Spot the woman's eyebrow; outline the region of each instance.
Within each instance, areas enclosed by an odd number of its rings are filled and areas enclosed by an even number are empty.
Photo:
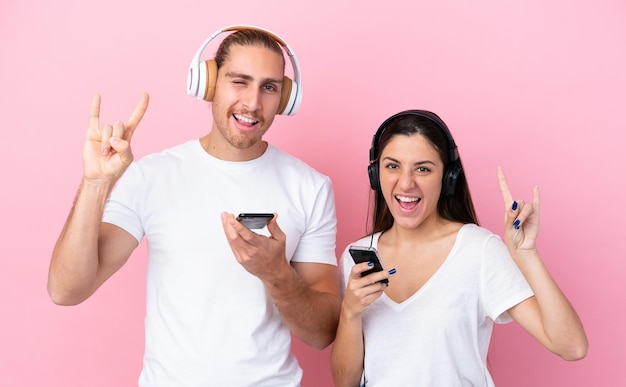
[[[436,163],[430,160],[423,160],[413,163],[413,165],[422,165],[427,164],[436,165]],[[390,156],[387,156],[382,159],[382,160],[386,160],[394,162],[399,164],[400,162],[400,161]]]

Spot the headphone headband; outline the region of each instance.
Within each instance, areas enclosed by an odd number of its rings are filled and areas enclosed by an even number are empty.
[[[302,97],[301,74],[300,67],[294,52],[284,40],[276,34],[260,27],[247,25],[232,25],[221,29],[215,32],[208,37],[200,47],[194,56],[189,67],[187,87],[187,94],[196,98],[212,101],[217,75],[217,69],[216,64],[212,61],[201,62],[200,58],[207,45],[219,35],[225,32],[244,30],[252,30],[264,32],[269,35],[282,47],[289,58],[294,72],[294,80],[292,81],[286,77],[283,87],[283,91],[286,95],[281,96],[281,106],[286,105],[281,109],[279,108],[278,114],[294,115],[297,111],[301,102]]]
[[[439,127],[445,136],[449,146],[449,163],[456,162],[459,158],[458,149],[450,132],[446,125],[440,117],[434,113],[429,111],[413,109],[411,110],[406,110],[395,114],[388,118],[381,124],[373,138],[370,150],[370,163],[377,161],[379,150],[379,144],[380,138],[389,124],[396,119],[405,116],[416,116],[428,119]]]

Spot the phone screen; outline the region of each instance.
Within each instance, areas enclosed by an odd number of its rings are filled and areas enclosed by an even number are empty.
[[[375,248],[371,247],[353,246],[349,246],[349,252],[353,259],[355,263],[368,262],[373,262],[374,266],[370,269],[362,273],[362,276],[365,276],[375,272],[382,271],[384,270],[380,259]],[[389,283],[388,279],[384,279],[378,282]]]
[[[239,221],[247,227],[251,229],[260,229],[266,226],[273,217],[274,215],[271,213],[242,213],[238,215],[237,220]]]

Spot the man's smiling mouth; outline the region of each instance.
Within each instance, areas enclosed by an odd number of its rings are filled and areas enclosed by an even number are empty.
[[[237,121],[251,125],[254,125],[258,123],[260,121],[249,118],[248,118],[242,115],[234,113],[233,116]]]

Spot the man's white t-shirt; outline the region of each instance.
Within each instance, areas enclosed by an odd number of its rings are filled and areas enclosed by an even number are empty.
[[[259,279],[246,271],[236,260],[226,240],[220,217],[221,212],[277,212],[277,224],[287,236],[286,255],[290,262],[310,262],[336,265],[335,246],[336,222],[333,192],[330,180],[301,161],[270,145],[262,157],[246,162],[230,162],[216,159],[205,152],[197,139],[156,154],[150,155],[132,164],[122,177],[107,204],[103,220],[125,229],[139,241],[146,237],[148,246],[146,332],[144,363],[139,383],[141,387],[172,386],[299,386],[302,372],[291,351],[291,336],[278,311]],[[260,234],[269,235],[268,229],[256,230]]]

